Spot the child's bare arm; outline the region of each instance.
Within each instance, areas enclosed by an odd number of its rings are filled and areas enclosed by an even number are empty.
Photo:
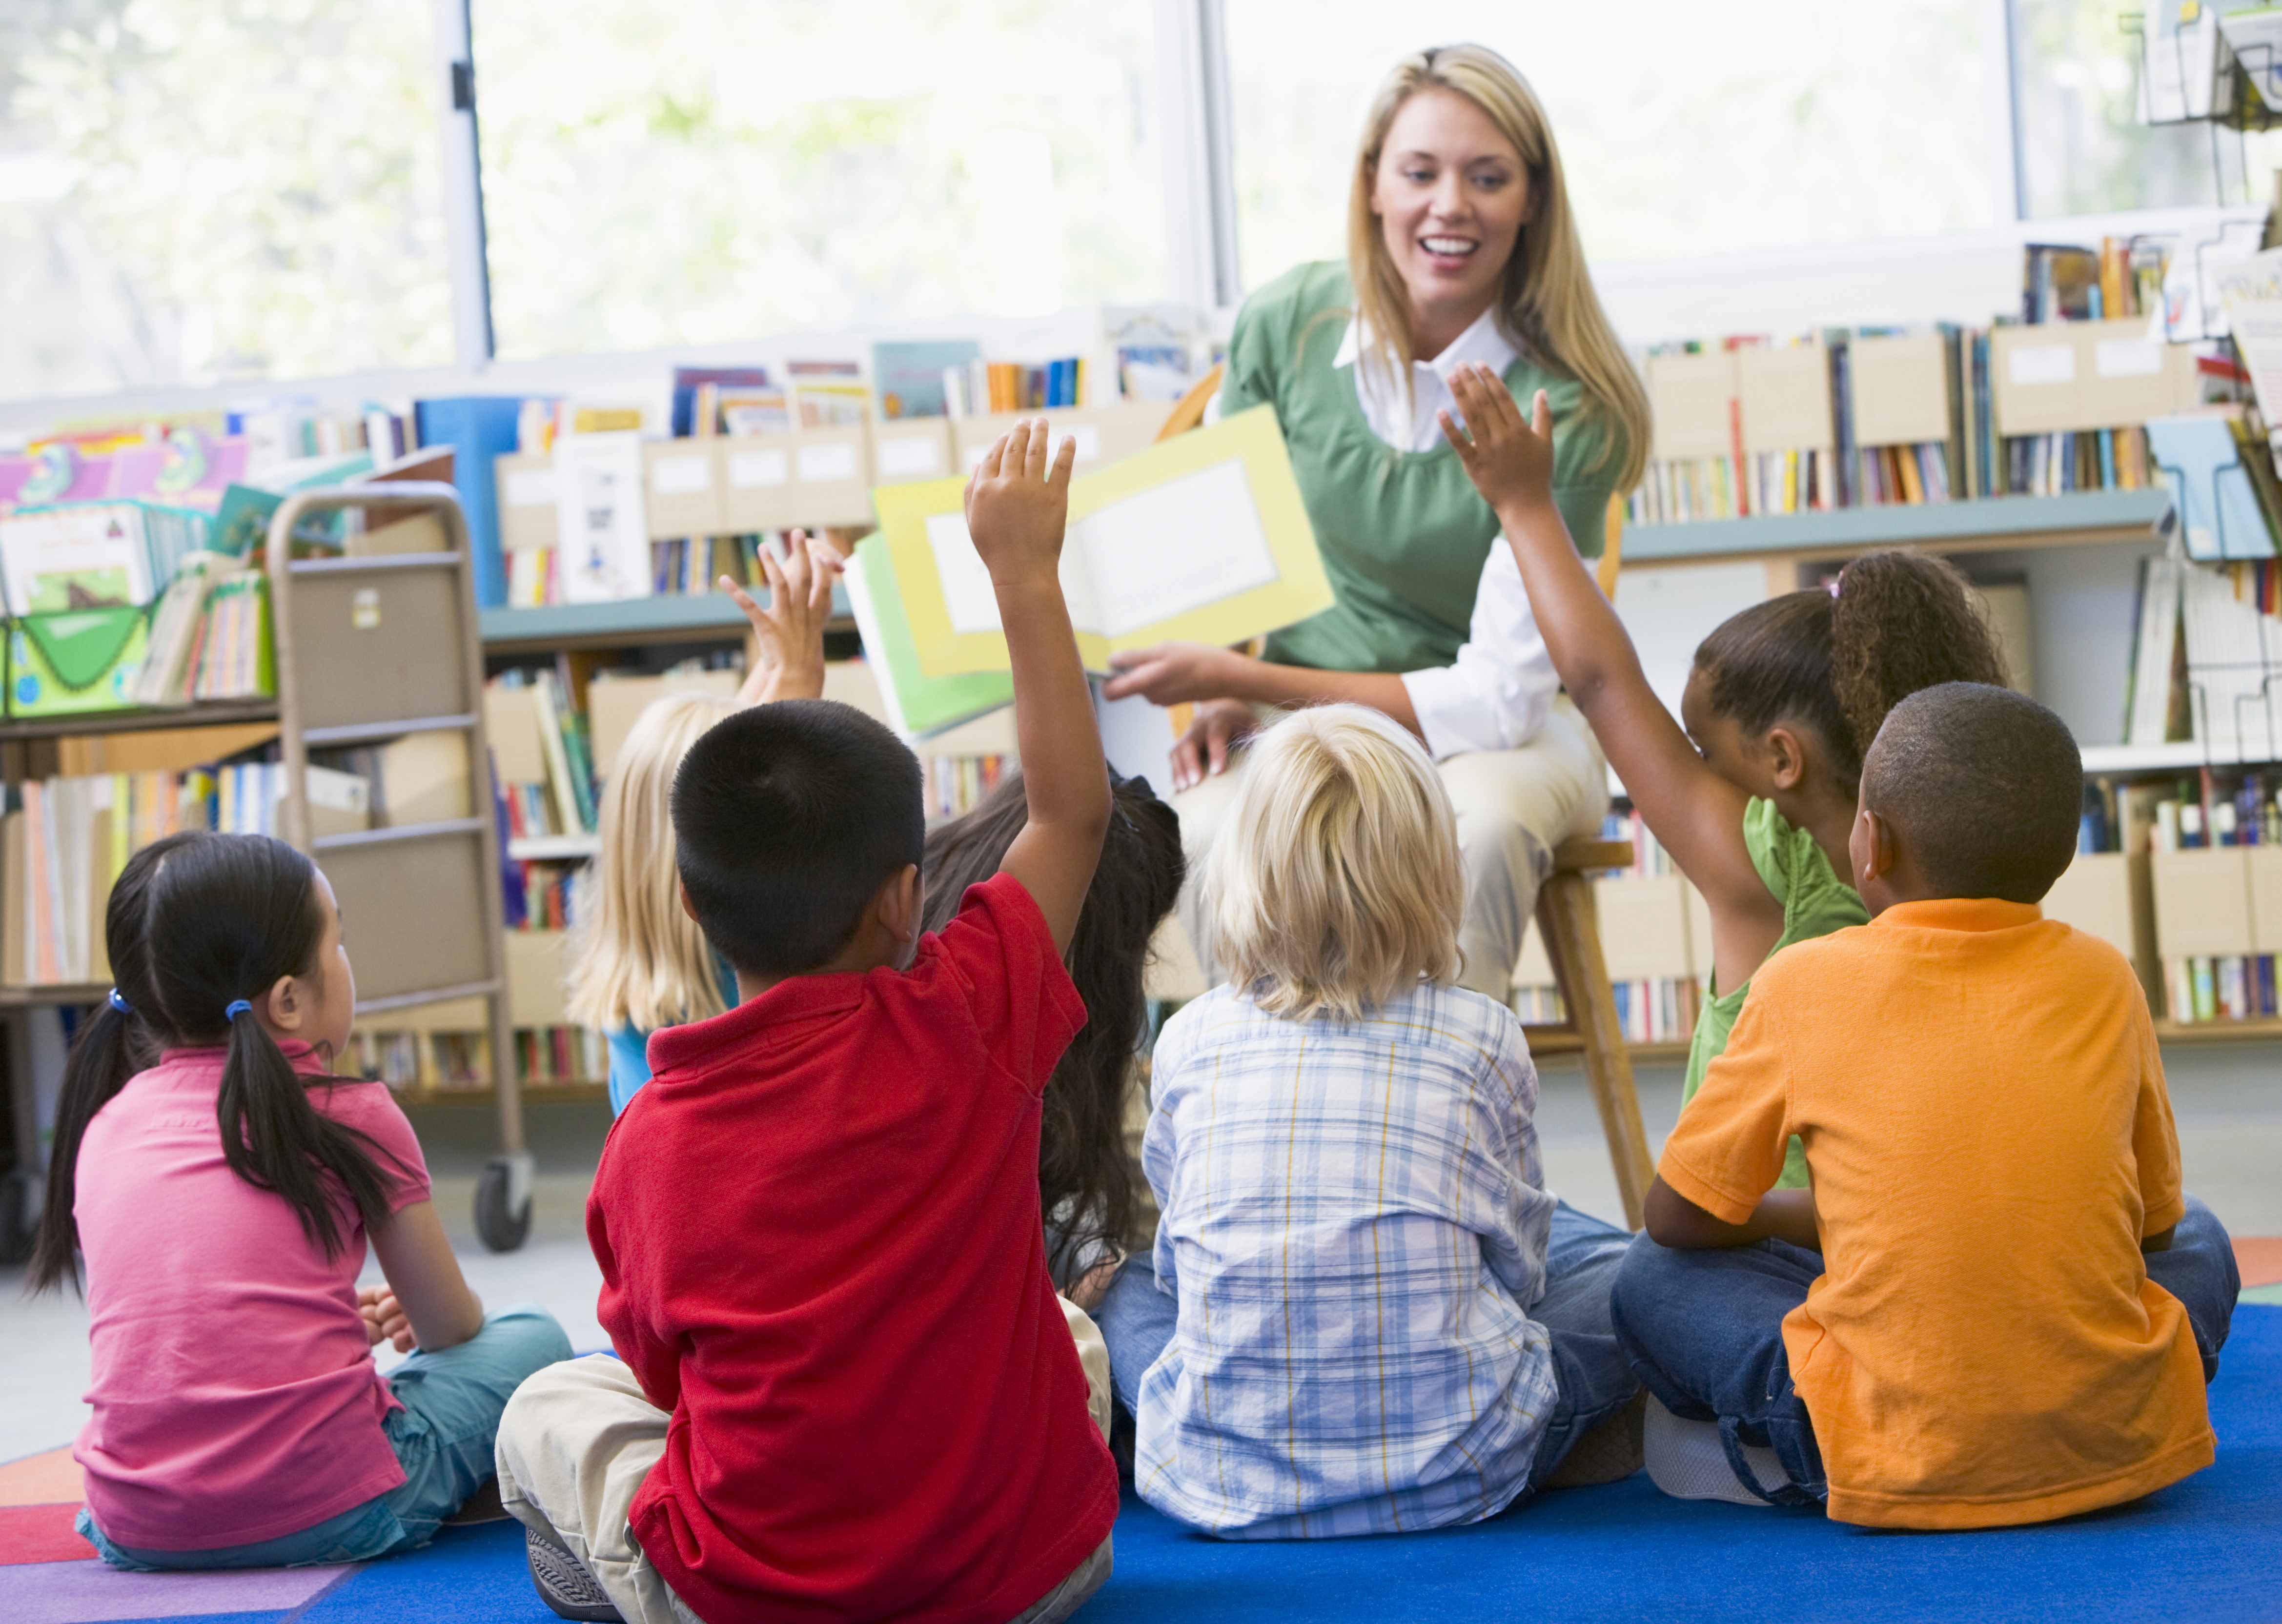
[[[1821,1250],[1817,1211],[1811,1189],[1774,1189],[1762,1198],[1751,1216],[1742,1224],[1729,1224],[1673,1190],[1658,1175],[1644,1201],[1645,1229],[1657,1244],[1673,1249],[1705,1249],[1736,1247],[1774,1238],[1811,1250]]]
[[[1058,575],[1075,444],[1067,439],[1049,467],[1046,423],[1019,423],[986,455],[969,480],[965,501],[969,532],[992,580],[1012,664],[1017,735],[1026,790],[1028,821],[999,866],[1024,885],[1044,914],[1058,951],[1066,951],[1093,876],[1111,811],[1110,789],[1092,703]]]
[[[407,1205],[371,1235],[372,1246],[390,1289],[421,1348],[431,1352],[469,1340],[483,1327],[483,1310],[479,1299],[467,1285],[431,1201],[423,1201]]]
[[[1486,368],[1468,366],[1454,373],[1449,385],[1465,420],[1463,431],[1443,412],[1440,425],[1477,487],[1499,516],[1555,667],[1649,828],[1712,905],[1716,932],[1723,915],[1774,928],[1750,962],[1757,964],[1781,932],[1781,910],[1755,870],[1743,840],[1745,792],[1711,769],[1650,688],[1624,626],[1576,551],[1551,494],[1554,461],[1550,410],[1541,390],[1527,422],[1501,377]]]
[[[785,698],[821,696],[824,681],[823,632],[830,617],[833,583],[842,572],[842,562],[829,544],[795,530],[785,561],[780,564],[765,546],[757,558],[772,598],[765,609],[730,577],[720,577],[718,586],[740,606],[753,630],[758,656],[736,695],[740,704],[765,703]]]

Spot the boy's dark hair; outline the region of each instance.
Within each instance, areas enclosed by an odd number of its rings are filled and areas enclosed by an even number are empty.
[[[1861,787],[1862,804],[1892,824],[1923,880],[1944,897],[1999,898],[2026,905],[2038,903],[2076,854],[2084,777],[2078,746],[2055,713],[2024,695],[1990,685],[1954,682],[1922,689],[1894,705],[1871,750]]]
[[[1134,1180],[1124,1139],[1124,1104],[1146,1014],[1143,984],[1150,940],[1178,897],[1186,871],[1177,815],[1140,779],[1114,779],[1111,822],[1066,958],[1089,1018],[1060,1061],[1044,1095],[1038,1169],[1042,1210],[1052,1232],[1050,1267],[1057,1289],[1067,1292],[1109,1247],[1125,1247],[1134,1216]],[[924,928],[938,931],[954,917],[966,887],[991,877],[1028,820],[1024,787],[1018,771],[1010,774],[973,812],[929,833],[926,842]]]
[[[2001,653],[1970,586],[1954,568],[1941,559],[1896,549],[1864,553],[1844,567],[1835,592],[1815,587],[1783,594],[1742,611],[1720,625],[1698,647],[1694,664],[1706,677],[1712,707],[1756,736],[1781,722],[1807,725],[1828,746],[1835,772],[1850,786],[1859,780],[1865,753],[1893,704],[1905,695],[1937,683],[1960,681],[2004,686],[2006,675]]]
[[[810,973],[830,962],[850,940],[868,904],[890,876],[921,859],[925,829],[920,772],[916,758],[888,728],[848,704],[800,698],[755,707],[731,715],[699,737],[677,770],[670,799],[679,874],[698,922],[710,944],[741,971],[774,978]]]
[[[245,1183],[279,1195],[294,1210],[305,1234],[331,1259],[342,1247],[336,1199],[344,1191],[369,1232],[386,1224],[392,1180],[375,1159],[379,1148],[366,1134],[315,1111],[307,1091],[337,1080],[300,1076],[250,1010],[281,978],[313,971],[324,930],[310,858],[268,836],[194,832],[165,837],[134,855],[122,870],[105,910],[105,945],[124,1012],[106,1001],[82,1028],[66,1061],[43,1217],[30,1270],[29,1288],[37,1292],[76,1278],[75,1184],[80,1146],[93,1118],[159,1047],[227,1046],[215,1107],[224,1162]],[[233,1015],[227,1012],[239,999],[250,1007]]]

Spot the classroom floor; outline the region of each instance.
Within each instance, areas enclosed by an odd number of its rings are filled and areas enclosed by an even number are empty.
[[[583,1235],[583,1203],[608,1118],[605,1106],[533,1104],[527,1110],[529,1140],[539,1167],[532,1236],[516,1254],[492,1255],[475,1239],[470,1215],[475,1180],[497,1140],[490,1110],[474,1106],[423,1108],[414,1118],[432,1170],[437,1202],[473,1288],[491,1305],[535,1300],[557,1316],[578,1350],[602,1348],[608,1342],[594,1317],[599,1277]],[[2282,1234],[2282,1044],[2169,1045],[2165,1057],[2189,1188],[2206,1201],[2237,1238]],[[82,1425],[88,1364],[84,1310],[72,1294],[24,1297],[19,1270],[0,1271],[0,1464],[69,1442]],[[1538,1121],[1548,1183],[1574,1206],[1618,1223],[1621,1208],[1590,1093],[1574,1065],[1552,1062],[1543,1071]],[[1658,1146],[1678,1114],[1680,1073],[1677,1067],[1643,1068],[1636,1079],[1650,1146]]]

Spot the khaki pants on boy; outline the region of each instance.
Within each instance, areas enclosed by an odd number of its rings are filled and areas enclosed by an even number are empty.
[[[669,1416],[648,1402],[628,1366],[616,1357],[595,1356],[551,1365],[525,1380],[508,1403],[497,1435],[495,1458],[501,1504],[520,1523],[566,1547],[601,1585],[628,1624],[703,1624],[666,1583],[631,1536],[631,1504],[663,1450]],[[1111,1404],[1107,1349],[1092,1319],[1065,1299],[1060,1302],[1087,1378],[1090,1414],[1106,1439]],[[1084,1563],[1012,1624],[1055,1624],[1087,1600],[1110,1575],[1110,1543],[1106,1539]]]
[[[1511,978],[1553,850],[1565,840],[1597,835],[1609,805],[1606,761],[1588,726],[1565,694],[1557,697],[1537,734],[1518,749],[1456,754],[1436,764],[1455,812],[1464,880],[1464,905],[1458,942],[1464,960],[1458,983],[1503,1003],[1511,997]],[[1239,783],[1243,758],[1238,756],[1222,773],[1171,798],[1180,820],[1188,874],[1176,910],[1208,987],[1223,979],[1215,966],[1203,880],[1208,853]]]

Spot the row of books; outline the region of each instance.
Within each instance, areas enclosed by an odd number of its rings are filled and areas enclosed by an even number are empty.
[[[412,1095],[480,1092],[491,1086],[490,1041],[486,1032],[376,1031],[361,1030],[353,1035],[350,1061],[361,1076],[384,1083],[393,1091]],[[602,1034],[582,1027],[555,1026],[516,1030],[514,1037],[518,1083],[527,1090],[602,1083],[608,1076],[607,1045]]]

